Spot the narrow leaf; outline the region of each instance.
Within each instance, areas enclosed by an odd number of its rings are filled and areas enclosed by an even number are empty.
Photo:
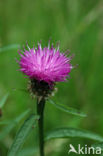
[[[0,121],[0,125],[6,125],[11,123],[11,121],[7,120],[3,120],[5,121]]]
[[[61,110],[67,113],[72,114],[77,116],[86,117],[86,114],[82,112],[80,112],[77,110],[73,108],[69,107],[65,105],[58,104],[53,101],[50,99],[49,98],[49,102],[54,105],[54,106],[60,110]]]
[[[56,138],[70,138],[73,137],[71,138],[76,137],[85,138],[94,140],[99,141],[103,141],[103,137],[91,132],[84,130],[82,130],[74,128],[58,128],[60,129],[56,129],[52,131],[47,134],[45,140],[48,140]]]
[[[6,102],[7,98],[8,98],[8,94],[6,94],[0,101],[0,108],[2,108]]]
[[[17,44],[13,44],[11,45],[10,45],[0,48],[0,53],[6,51],[19,48],[21,46]]]
[[[32,116],[28,116],[30,117],[26,120],[25,121],[21,128],[19,130],[17,134],[11,147],[9,151],[8,156],[16,156],[17,155],[17,151],[18,153],[21,147],[25,141],[27,137],[31,131],[32,130],[32,126],[34,126],[37,119],[39,119],[39,117],[34,115],[30,115]]]
[[[18,123],[19,123],[24,117],[30,113],[31,109],[29,109],[27,110],[21,114],[17,117],[15,117],[17,118],[13,120]]]
[[[8,125],[9,126],[4,127],[0,133],[0,140],[3,140],[7,135],[8,134],[9,134],[16,125],[16,124],[17,123],[13,122]]]
[[[3,123],[5,123],[9,124],[5,126],[0,133],[0,140],[4,139],[12,130],[20,121],[21,120],[30,112],[30,109],[27,110],[21,114],[19,115],[21,116],[16,117],[14,120],[10,121],[6,121]],[[0,122],[2,125],[3,122]]]

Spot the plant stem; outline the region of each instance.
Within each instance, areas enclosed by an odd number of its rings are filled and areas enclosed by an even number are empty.
[[[44,133],[43,130],[44,129],[43,125],[44,127],[43,122],[44,118],[44,114],[45,100],[44,98],[40,99],[38,97],[37,102],[37,113],[40,117],[40,118],[38,122],[39,134],[39,144],[40,152],[40,156],[44,156]]]

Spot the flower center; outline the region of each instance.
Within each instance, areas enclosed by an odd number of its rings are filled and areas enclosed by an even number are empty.
[[[37,96],[40,97],[46,98],[51,95],[54,90],[55,90],[54,86],[55,84],[53,82],[49,83],[46,82],[42,80],[43,81],[39,81],[35,79],[31,79],[29,83],[29,90],[32,94]]]

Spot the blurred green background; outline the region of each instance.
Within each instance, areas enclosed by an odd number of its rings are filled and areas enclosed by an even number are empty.
[[[103,95],[102,97],[103,89],[103,74],[102,70],[103,64],[103,1],[101,0],[0,0],[0,48],[10,45],[15,45],[10,49],[5,49],[0,51],[0,98],[2,98],[5,94],[9,92],[9,96],[5,106],[4,105],[2,116],[0,121],[11,120],[15,119],[19,115],[25,111],[30,107],[34,113],[35,109],[35,104],[36,100],[33,100],[28,93],[20,90],[22,89],[26,90],[28,80],[24,78],[24,75],[18,71],[19,67],[15,60],[18,56],[17,49],[18,51],[17,45],[24,46],[27,40],[30,46],[37,45],[38,41],[42,41],[43,46],[48,44],[48,39],[52,38],[51,42],[53,42],[55,46],[57,42],[60,41],[60,48],[63,52],[70,48],[71,54],[69,55],[76,54],[72,61],[73,66],[74,65],[78,64],[78,67],[72,70],[71,77],[68,82],[62,83],[57,84],[58,91],[53,99],[61,103],[78,109],[87,113],[87,117],[83,118],[71,115],[66,114],[58,110],[53,106],[48,103],[46,104],[45,117],[45,133],[51,129],[58,127],[66,126],[82,128],[99,134],[103,136]],[[68,150],[70,142],[71,143],[76,146],[79,144],[83,145],[87,144],[88,146],[95,142],[87,139],[82,139],[74,138],[72,139],[60,139],[49,141],[46,145],[46,155],[53,156],[57,156],[68,155]],[[23,120],[18,124],[5,136],[0,140],[0,156],[6,156],[7,152],[11,145],[18,129],[24,120]],[[33,147],[38,145],[36,130],[29,136],[29,137],[22,149],[27,149],[26,153],[21,155],[29,156],[37,155],[33,149]],[[0,125],[0,133],[2,134],[3,131],[8,129],[8,125]],[[28,150],[31,153],[27,154]]]

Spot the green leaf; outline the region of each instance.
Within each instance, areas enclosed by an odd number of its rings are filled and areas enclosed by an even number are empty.
[[[13,122],[8,125],[9,126],[4,127],[0,133],[0,140],[3,140],[7,135],[8,134],[9,134],[16,125],[16,124],[17,123]]]
[[[0,125],[6,125],[11,123],[11,121],[9,120],[3,120],[5,121],[0,121]]]
[[[6,94],[0,101],[0,108],[2,108],[6,102],[9,94]]]
[[[73,128],[60,128],[56,129],[52,131],[47,134],[45,140],[48,140],[56,138],[71,138],[75,137],[84,138],[90,139],[98,141],[103,141],[103,137],[100,136],[94,133],[84,130]]]
[[[5,121],[4,120],[4,124],[5,123],[9,125],[6,125],[6,127],[4,127],[0,133],[0,140],[1,140],[7,136],[12,130],[20,121],[21,120],[30,112],[30,109],[27,110],[21,114],[19,115],[21,116],[16,117],[14,120],[10,121]],[[3,122],[3,121],[1,122],[0,123],[3,123]],[[6,123],[6,122],[7,122],[8,123]]]
[[[32,129],[32,126],[34,126],[37,119],[39,119],[39,117],[34,115],[30,115],[28,119],[27,119],[19,130],[17,134],[11,147],[9,151],[8,156],[16,156],[17,152],[19,152],[19,151],[21,147],[25,141],[27,137],[30,133]]]
[[[10,45],[0,48],[0,53],[6,51],[14,49],[17,49],[21,46],[17,44],[13,44],[11,45]]]
[[[53,101],[51,99],[47,100],[57,108],[67,113],[71,114],[82,117],[86,117],[86,114],[82,112],[79,112],[79,111],[75,109],[64,105],[58,104]]]
[[[14,119],[15,122],[19,123],[24,117],[30,113],[31,109],[29,109],[27,110]]]

